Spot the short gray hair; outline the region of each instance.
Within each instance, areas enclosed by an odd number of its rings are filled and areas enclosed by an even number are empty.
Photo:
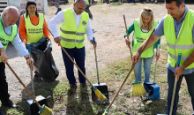
[[[5,16],[3,15],[9,12],[13,12],[13,11],[17,13],[19,17],[20,14],[19,9],[17,7],[13,6],[7,6],[3,11],[1,15],[1,16]]]

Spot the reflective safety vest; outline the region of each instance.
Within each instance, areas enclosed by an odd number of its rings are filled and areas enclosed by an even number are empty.
[[[69,48],[83,48],[84,46],[84,40],[86,32],[88,22],[89,18],[88,14],[86,12],[82,12],[80,19],[80,22],[78,26],[76,26],[76,21],[75,14],[73,10],[74,9],[67,9],[64,13],[64,21],[60,27],[60,33],[61,41],[60,43],[62,47]]]
[[[137,52],[138,49],[144,41],[148,39],[154,30],[157,25],[157,22],[154,22],[154,26],[147,32],[144,32],[141,30],[140,23],[139,19],[136,19],[134,22],[134,34],[133,49],[133,53]],[[149,58],[153,56],[154,54],[154,46],[151,46],[151,47],[142,52],[141,57],[142,58]]]
[[[17,34],[18,30],[17,29],[17,25],[15,24],[11,26],[11,33],[9,34],[7,34],[4,30],[2,19],[0,16],[0,41],[2,44],[4,49],[6,49],[9,43],[13,41]],[[0,62],[3,62],[1,60],[0,58]]]
[[[27,42],[28,44],[32,43],[36,43],[44,36],[43,31],[44,17],[45,16],[41,13],[39,13],[39,21],[38,25],[33,25],[31,21],[29,16],[26,17],[26,14],[23,15],[25,19],[25,24],[27,36]]]
[[[9,34],[7,34],[4,30],[2,19],[0,16],[0,41],[2,44],[5,50],[7,47],[9,42],[12,42],[16,36],[18,31],[17,29],[17,25],[16,24],[12,25],[11,29],[11,33]]]
[[[164,34],[166,38],[168,47],[168,63],[173,67],[175,67],[178,59],[178,54],[181,54],[181,61],[180,65],[184,64],[183,63],[187,58],[193,51],[194,49],[194,45],[192,33],[192,29],[194,24],[194,12],[190,10],[189,10],[186,15],[182,23],[182,25],[179,32],[177,37],[176,38],[175,29],[174,20],[172,16],[168,15],[165,17],[164,22]],[[189,69],[194,68],[194,63],[192,63],[185,69]]]

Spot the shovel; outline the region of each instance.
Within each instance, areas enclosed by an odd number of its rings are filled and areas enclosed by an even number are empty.
[[[26,92],[28,96],[29,94],[30,98],[31,96],[34,102],[35,102],[39,109],[39,113],[38,111],[39,115],[53,115],[53,113],[52,109],[43,104],[44,105],[40,105],[42,104],[37,101],[37,97],[34,96],[30,90],[29,92],[29,90],[19,77],[16,73],[8,63],[6,63],[6,64],[11,71],[18,80],[21,85],[26,89],[27,89]],[[35,115],[35,113],[31,113],[34,115]]]
[[[98,104],[104,104],[109,104],[109,99],[108,88],[106,83],[100,83],[99,76],[99,72],[97,58],[96,48],[94,48],[95,62],[96,66],[97,78],[98,83],[94,84],[91,85],[94,87],[95,87],[103,93],[107,98],[107,100],[102,102],[102,101],[99,101],[95,94],[95,93],[92,89],[92,100]]]

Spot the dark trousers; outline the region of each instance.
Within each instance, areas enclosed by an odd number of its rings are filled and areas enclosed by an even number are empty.
[[[8,84],[6,80],[5,69],[5,64],[2,62],[0,62],[0,99],[2,103],[2,104],[6,104],[9,99],[10,96],[8,92]]]
[[[65,49],[68,53],[73,59],[73,61],[74,59],[76,63],[83,72],[85,75],[85,47],[81,48],[74,48],[70,49],[66,48]],[[64,63],[65,65],[66,71],[66,75],[69,81],[69,83],[75,85],[76,83],[76,79],[74,75],[74,65],[62,49],[62,54]],[[85,83],[86,81],[82,74],[78,71],[79,78],[79,82],[81,83]]]
[[[176,115],[176,113],[179,97],[179,92],[183,77],[185,78],[187,84],[188,90],[189,93],[191,97],[191,101],[193,109],[194,111],[194,89],[193,91],[194,87],[194,71],[193,73],[181,76],[178,81],[177,84],[175,98],[174,102],[173,115]],[[167,105],[168,105],[167,110],[167,114],[169,114],[170,110],[172,96],[173,90],[174,85],[175,77],[174,73],[170,70],[168,68],[167,72],[168,71],[167,75],[168,79],[168,98],[167,96],[168,100]]]

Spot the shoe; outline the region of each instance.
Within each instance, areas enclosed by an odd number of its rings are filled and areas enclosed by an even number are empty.
[[[87,84],[85,83],[80,83],[80,92],[83,93],[88,93],[87,86]]]
[[[37,71],[35,71],[34,80],[35,82],[39,82],[44,80],[42,78]]]
[[[86,88],[87,86],[87,84],[85,83],[80,83],[80,87],[82,88]]]
[[[18,106],[15,104],[10,100],[9,100],[5,102],[2,102],[2,106],[4,107],[11,108],[16,108]]]
[[[69,87],[68,94],[71,95],[72,95],[76,93],[77,86],[74,84],[70,84],[70,89]]]

